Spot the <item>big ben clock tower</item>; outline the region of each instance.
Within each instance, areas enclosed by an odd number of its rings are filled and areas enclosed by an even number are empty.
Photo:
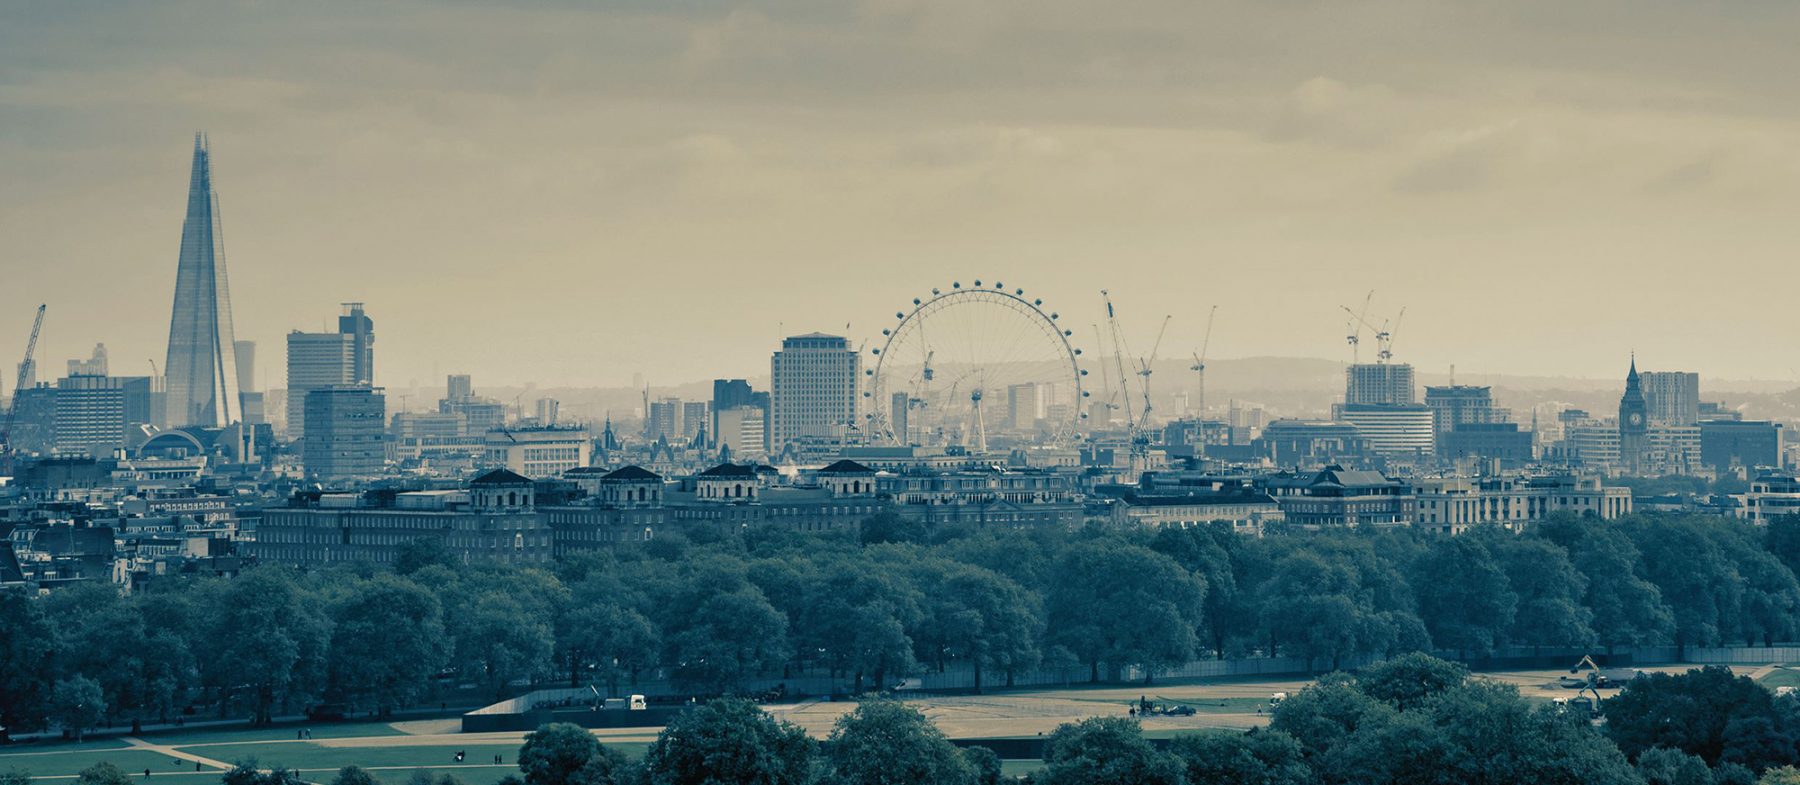
[[[1633,356],[1626,382],[1626,388],[1620,402],[1618,421],[1621,465],[1628,474],[1640,475],[1644,469],[1647,429],[1647,405],[1641,390],[1639,376]]]

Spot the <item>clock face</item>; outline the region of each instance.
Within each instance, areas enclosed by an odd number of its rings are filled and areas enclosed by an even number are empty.
[[[1629,423],[1634,426],[1639,425],[1642,423],[1643,418],[1641,414],[1633,413],[1628,418]]]

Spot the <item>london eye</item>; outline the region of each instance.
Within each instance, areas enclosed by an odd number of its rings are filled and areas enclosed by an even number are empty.
[[[1069,444],[1077,438],[1085,412],[1080,351],[1071,344],[1071,332],[1058,325],[1059,314],[1045,310],[1041,300],[1028,297],[1023,289],[977,280],[969,287],[959,282],[912,301],[909,309],[897,311],[895,325],[882,331],[881,345],[873,349],[864,395],[867,432],[876,443],[933,446],[960,446],[981,454],[996,444]]]

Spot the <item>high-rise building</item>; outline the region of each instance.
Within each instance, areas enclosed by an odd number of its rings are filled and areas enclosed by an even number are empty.
[[[352,366],[351,377],[354,384],[373,385],[373,350],[374,336],[372,320],[365,314],[363,302],[343,303],[344,311],[338,319],[339,333],[351,336],[352,342]]]
[[[766,412],[762,407],[743,405],[716,413],[718,430],[714,438],[719,446],[729,451],[732,460],[737,461],[760,457],[766,453]]]
[[[308,390],[305,394],[305,419],[307,430],[302,449],[302,464],[307,475],[323,480],[346,480],[379,476],[385,465],[385,397],[381,389],[362,385],[331,385]]]
[[[50,430],[55,448],[60,453],[84,453],[97,457],[106,457],[114,450],[125,446],[130,425],[150,423],[151,385],[150,377],[115,377],[99,375],[73,375],[59,380],[55,391]]]
[[[1012,430],[1026,432],[1035,431],[1037,422],[1045,417],[1047,403],[1046,389],[1041,385],[1034,382],[1008,386],[1007,391],[1008,416],[1006,427]]]
[[[646,420],[646,438],[652,441],[661,440],[672,444],[677,441],[681,434],[682,403],[679,398],[668,397],[650,402]]]
[[[1361,363],[1347,366],[1345,405],[1386,405],[1409,406],[1417,403],[1414,382],[1414,369],[1409,363]]]
[[[217,197],[211,179],[209,146],[204,134],[197,134],[184,222],[164,374],[166,419],[175,426],[198,425],[219,428],[241,419],[232,319]]]
[[[1509,422],[1510,414],[1507,410],[1494,407],[1490,388],[1485,386],[1449,385],[1449,386],[1427,386],[1424,403],[1432,411],[1434,438],[1439,452],[1443,454],[1447,435],[1460,426],[1499,424]]]
[[[1352,425],[1367,441],[1369,449],[1376,453],[1393,456],[1419,456],[1433,454],[1434,446],[1432,409],[1417,405],[1369,405],[1347,405],[1339,407],[1337,418]]]
[[[785,338],[781,349],[773,354],[771,363],[772,375],[770,433],[770,450],[777,453],[790,443],[805,439],[840,441],[853,429],[861,426],[858,420],[860,358],[843,337],[813,333]]]
[[[1665,372],[1649,371],[1640,374],[1640,382],[1646,407],[1646,417],[1651,424],[1674,426],[1691,426],[1700,422],[1699,374],[1691,372]]]
[[[307,399],[310,391],[328,387],[354,384],[354,337],[343,333],[305,333],[294,331],[287,335],[287,437],[290,442],[306,438],[306,415],[309,405]]]
[[[1783,427],[1781,423],[1766,421],[1710,420],[1699,423],[1701,461],[1721,474],[1737,470],[1782,469]]]
[[[68,369],[68,376],[105,376],[109,374],[108,361],[108,354],[104,343],[97,343],[89,359],[85,360],[69,360],[67,365]]]
[[[708,402],[703,401],[684,401],[681,405],[681,420],[680,431],[685,441],[691,441],[699,436],[702,431],[711,428],[708,423],[710,419]],[[716,432],[708,432],[708,439],[716,438]]]
[[[722,412],[751,404],[753,393],[751,385],[745,379],[714,379],[711,407],[713,415],[712,430],[715,434],[720,432],[721,428],[717,418]]]
[[[255,341],[237,340],[234,344],[240,394],[244,422],[255,424],[265,423],[267,419],[264,394],[256,389],[256,385],[254,380],[256,345]]]
[[[445,400],[452,402],[465,402],[473,399],[472,378],[467,374],[452,374],[447,377],[447,395]]]

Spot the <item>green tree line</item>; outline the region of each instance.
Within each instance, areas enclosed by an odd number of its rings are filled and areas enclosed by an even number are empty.
[[[1800,523],[1782,520],[1764,529],[1713,517],[1554,518],[1519,534],[1484,528],[1451,539],[1405,529],[1243,537],[1222,526],[1153,530],[936,530],[883,515],[853,534],[705,530],[571,556],[543,568],[459,563],[431,539],[408,544],[392,567],[352,564],[309,570],[263,564],[232,578],[170,578],[129,596],[106,584],[77,585],[38,596],[0,593],[0,723],[11,731],[166,720],[189,705],[261,722],[324,700],[378,713],[437,699],[446,684],[474,684],[482,697],[502,698],[533,686],[600,684],[615,694],[652,675],[700,696],[740,692],[751,679],[830,673],[860,693],[927,670],[972,669],[977,687],[1007,684],[1017,673],[1049,666],[1093,680],[1116,678],[1128,667],[1147,675],[1203,657],[1299,656],[1325,671],[1362,658],[1431,649],[1478,657],[1503,646],[1572,647],[1753,645],[1793,639],[1800,622]]]

